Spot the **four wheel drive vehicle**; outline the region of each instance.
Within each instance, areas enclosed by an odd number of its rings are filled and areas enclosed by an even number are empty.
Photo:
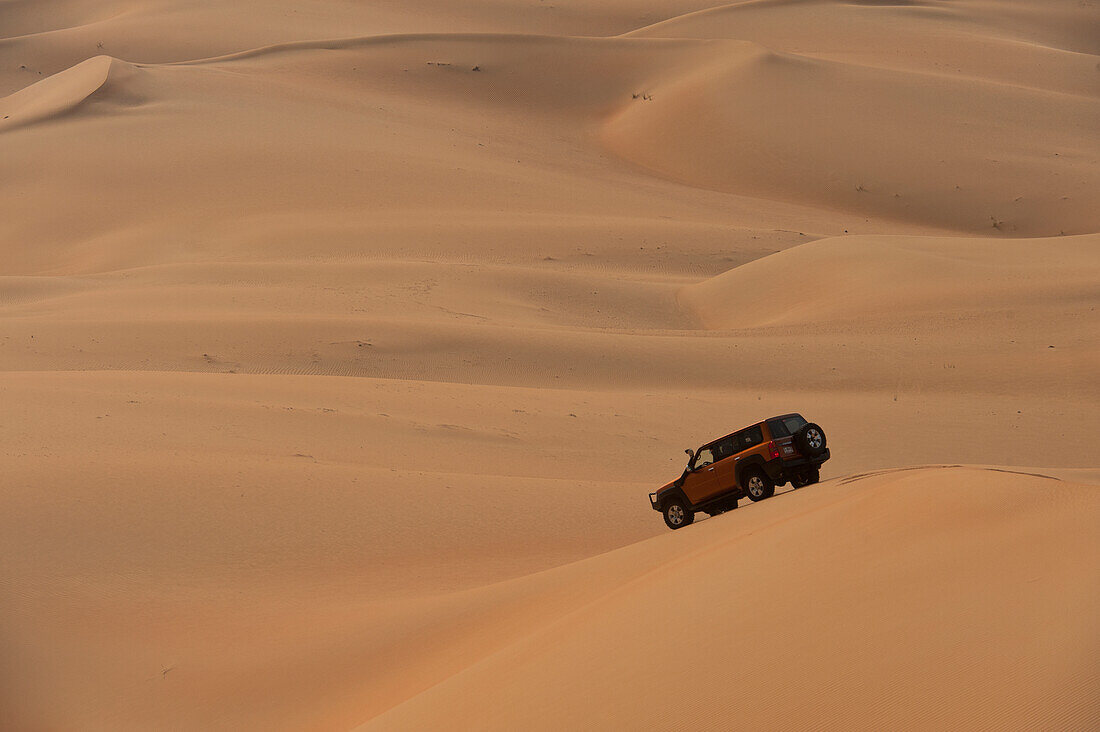
[[[795,489],[818,482],[820,465],[830,458],[824,432],[817,424],[807,422],[800,414],[788,414],[767,419],[702,446],[697,450],[686,450],[689,460],[682,476],[649,495],[653,510],[661,511],[668,526],[673,530],[691,524],[697,511],[703,511],[712,516],[737,507],[738,500],[746,495],[754,502],[773,496],[776,486],[790,482]]]

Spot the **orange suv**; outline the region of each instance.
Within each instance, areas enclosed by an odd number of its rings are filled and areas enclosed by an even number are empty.
[[[817,424],[807,422],[800,414],[787,414],[762,421],[702,446],[697,450],[686,449],[689,459],[682,476],[649,495],[653,510],[661,511],[669,528],[678,529],[691,524],[697,511],[703,511],[712,516],[737,507],[738,500],[746,495],[754,502],[773,496],[776,486],[790,482],[795,489],[815,483],[820,479],[820,467],[830,456],[824,432]]]

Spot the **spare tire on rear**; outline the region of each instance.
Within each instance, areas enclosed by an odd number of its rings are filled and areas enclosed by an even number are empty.
[[[816,423],[808,423],[797,431],[793,438],[796,446],[800,452],[809,457],[813,458],[821,456],[826,451],[826,439],[824,431]]]

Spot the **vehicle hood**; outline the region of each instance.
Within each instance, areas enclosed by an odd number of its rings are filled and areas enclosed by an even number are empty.
[[[682,485],[684,477],[687,471],[685,470],[684,474],[683,474],[675,480],[671,481],[660,488],[655,492],[658,494],[670,489],[679,487]]]

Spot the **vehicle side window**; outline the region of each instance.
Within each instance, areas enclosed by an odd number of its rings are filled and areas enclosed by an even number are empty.
[[[699,449],[694,464],[694,470],[711,464],[714,462],[714,456],[711,446]]]
[[[736,444],[736,450],[741,451],[754,447],[762,443],[763,441],[762,427],[759,425],[743,430],[735,435]]]
[[[713,446],[715,461],[720,461],[735,454],[739,451],[736,447],[734,438],[731,436],[717,442]]]

